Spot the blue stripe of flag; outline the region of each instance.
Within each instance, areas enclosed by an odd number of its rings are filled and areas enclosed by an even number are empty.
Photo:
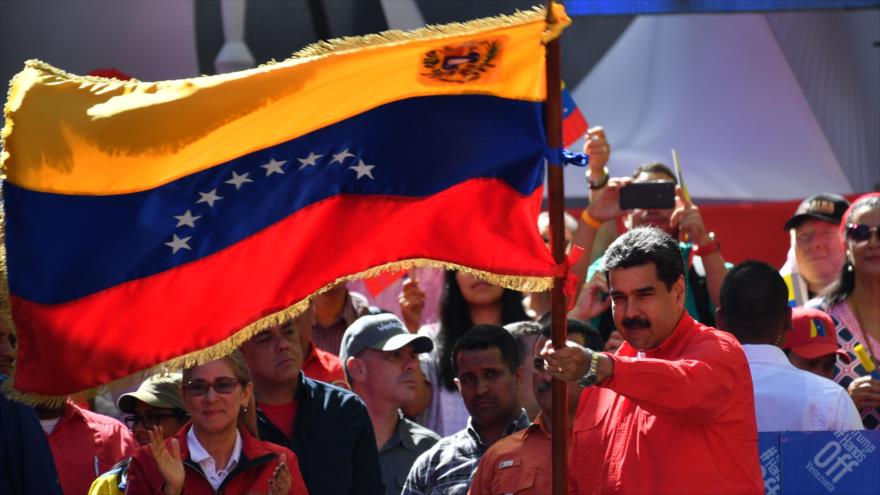
[[[79,196],[33,192],[5,182],[7,252],[11,293],[39,303],[52,304],[73,300],[130,280],[151,275],[217,252],[303,208],[339,194],[420,197],[429,196],[467,180],[477,178],[499,178],[523,195],[529,195],[543,183],[544,150],[543,104],[479,95],[422,97],[394,102],[277,146],[264,149],[148,191],[110,196]]]

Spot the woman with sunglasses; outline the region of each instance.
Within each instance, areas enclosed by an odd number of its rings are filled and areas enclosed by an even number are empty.
[[[825,292],[818,306],[834,318],[840,347],[851,356],[849,365],[838,360],[833,379],[846,388],[860,412],[866,429],[880,429],[880,380],[873,379],[857,358],[853,348],[860,344],[869,354],[876,365],[880,365],[880,231],[880,193],[869,193],[857,198],[845,213],[841,224],[846,260],[839,278]]]
[[[289,449],[253,438],[243,423],[253,392],[250,371],[238,350],[222,358],[183,371],[181,395],[192,421],[171,438],[163,440],[163,426],[157,426],[149,431],[150,443],[138,451],[131,461],[126,494],[147,494],[186,495],[224,493],[233,494],[256,493],[269,493],[273,495],[307,493],[295,456]]]

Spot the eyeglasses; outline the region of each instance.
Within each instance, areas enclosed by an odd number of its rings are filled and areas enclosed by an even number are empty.
[[[137,424],[141,424],[148,429],[156,427],[165,418],[176,418],[177,415],[170,413],[166,414],[158,413],[147,413],[143,415],[138,414],[125,416],[123,422],[131,430],[133,430]]]
[[[184,391],[188,397],[198,397],[206,395],[211,387],[216,393],[224,395],[231,394],[240,383],[237,379],[225,377],[217,378],[213,383],[209,383],[203,380],[197,380],[188,382],[184,387]]]
[[[880,240],[880,227],[871,227],[865,224],[853,224],[851,223],[846,225],[846,236],[855,242],[860,243],[869,241],[872,233],[877,234]]]

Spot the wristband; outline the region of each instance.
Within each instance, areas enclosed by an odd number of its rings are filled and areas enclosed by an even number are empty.
[[[609,172],[607,167],[603,167],[604,177],[596,182],[592,181],[589,175],[589,171],[587,171],[586,176],[588,184],[589,189],[594,190],[600,189],[604,187],[608,184],[609,178]]]
[[[598,220],[592,217],[589,213],[588,208],[585,208],[582,212],[581,218],[583,222],[594,229],[599,229],[603,223]]]
[[[713,253],[714,253],[720,249],[720,244],[716,241],[714,232],[709,232],[709,242],[705,244],[694,247],[693,252],[696,256],[704,257]]]

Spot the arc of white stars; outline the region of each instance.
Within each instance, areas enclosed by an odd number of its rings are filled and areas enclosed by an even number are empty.
[[[188,210],[182,215],[173,217],[179,221],[175,227],[176,228],[183,226],[187,226],[195,229],[195,222],[203,216],[193,216],[190,210]]]
[[[376,165],[369,165],[365,164],[363,160],[359,159],[357,165],[348,168],[357,173],[356,179],[360,179],[365,176],[369,178],[375,180],[372,174],[372,170]]]
[[[350,153],[348,147],[339,153],[337,153],[332,155],[332,159],[329,164],[338,163],[342,164],[344,160],[355,156],[354,154]]]
[[[188,245],[188,241],[193,237],[189,236],[183,238],[179,238],[176,234],[173,234],[173,238],[171,242],[163,243],[167,246],[171,247],[172,251],[172,254],[177,254],[175,253],[182,249],[190,250],[193,249]]]
[[[212,209],[217,200],[224,199],[216,194],[216,188],[206,193],[199,192],[200,198],[196,203],[207,203]]]
[[[324,154],[317,154],[311,151],[306,158],[296,158],[300,163],[300,171],[307,166],[317,166],[317,159],[321,158]]]
[[[267,177],[276,173],[284,175],[284,172],[282,166],[288,162],[286,161],[277,161],[273,158],[267,163],[260,166],[266,170],[266,177]]]
[[[254,181],[248,178],[249,174],[250,173],[246,172],[240,175],[233,171],[232,172],[232,178],[224,182],[233,185],[238,191],[244,183],[251,183]]]

